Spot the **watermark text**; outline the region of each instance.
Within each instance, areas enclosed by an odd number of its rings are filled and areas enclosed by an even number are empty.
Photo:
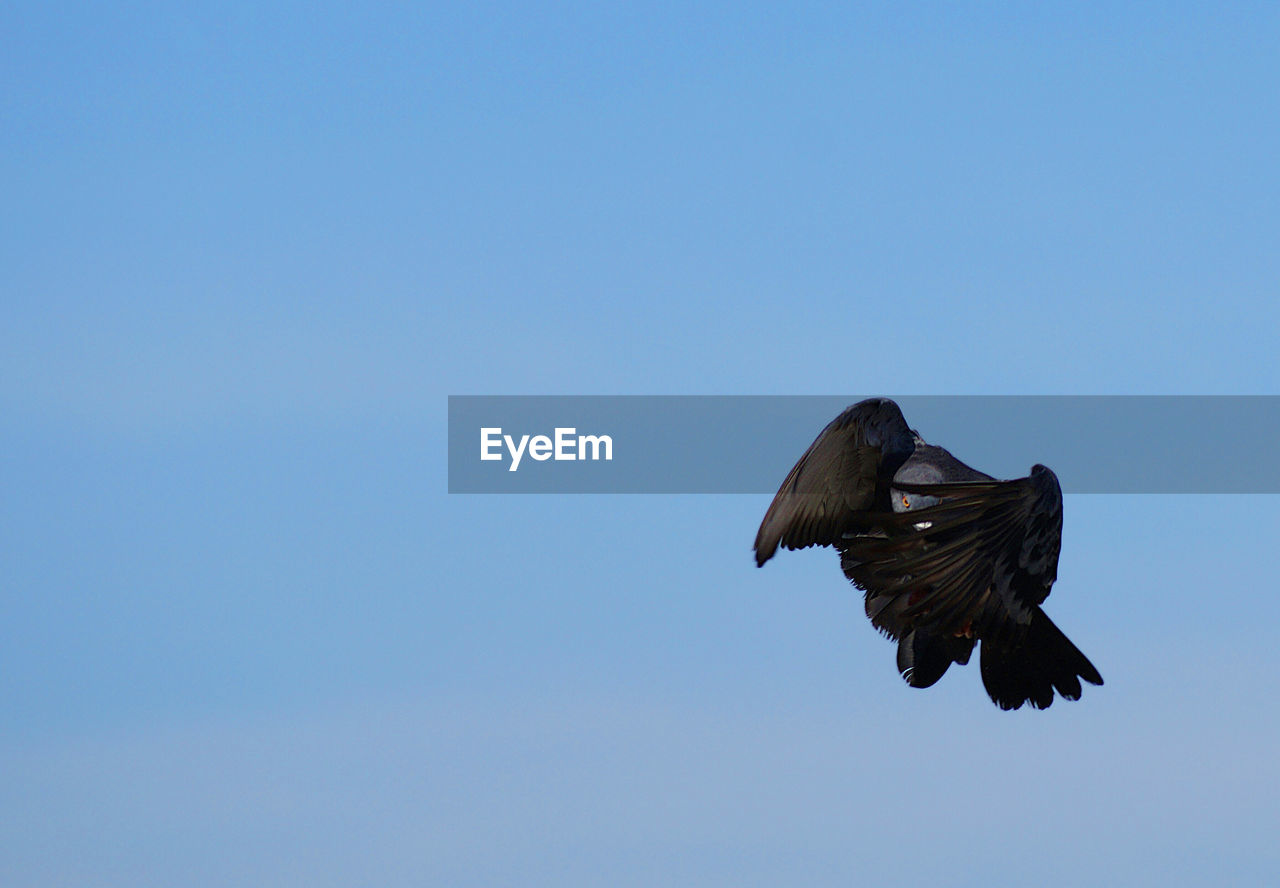
[[[556,427],[552,435],[521,435],[518,440],[511,435],[502,433],[502,427],[482,427],[480,431],[480,459],[486,461],[498,461],[504,459],[503,444],[511,462],[508,471],[516,472],[525,454],[536,461],[613,460],[613,441],[610,435],[577,435],[577,429],[572,427]]]

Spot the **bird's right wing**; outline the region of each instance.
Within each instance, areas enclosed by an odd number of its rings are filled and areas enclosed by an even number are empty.
[[[853,405],[830,423],[811,445],[785,478],[761,523],[754,545],[758,567],[771,558],[779,546],[795,549],[840,543],[854,513],[873,507],[886,451],[906,458],[912,435],[898,406],[889,399],[872,399]]]
[[[883,535],[846,538],[845,571],[863,589],[897,599],[906,606],[898,616],[904,625],[887,627],[902,632],[912,625],[929,625],[944,631],[957,631],[969,624],[988,635],[1027,626],[1055,580],[1061,539],[1062,507],[1060,487],[1051,470],[1037,465],[1028,477],[1016,480],[928,484],[895,483],[894,487],[940,498],[939,504],[876,519]]]

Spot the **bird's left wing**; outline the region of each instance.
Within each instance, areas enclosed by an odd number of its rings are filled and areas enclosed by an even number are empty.
[[[854,404],[829,423],[787,475],[763,519],[754,544],[758,567],[773,557],[779,545],[791,549],[838,544],[856,513],[874,506],[878,485],[883,484],[882,461],[887,455],[901,462],[910,453],[912,435],[898,406],[889,399],[871,399]]]

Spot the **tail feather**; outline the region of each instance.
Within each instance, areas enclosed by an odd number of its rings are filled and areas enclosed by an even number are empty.
[[[980,660],[983,683],[991,699],[1002,709],[1017,709],[1026,703],[1043,710],[1052,704],[1055,689],[1064,699],[1077,700],[1082,694],[1081,679],[1095,685],[1103,685],[1103,679],[1092,664],[1043,611],[1037,608],[1025,634],[1017,642],[1002,643],[987,639],[983,641]]]

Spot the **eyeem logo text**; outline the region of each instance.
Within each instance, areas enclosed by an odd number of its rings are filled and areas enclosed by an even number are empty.
[[[511,435],[503,435],[501,427],[482,427],[481,432],[480,458],[484,461],[502,460],[504,456],[502,450],[504,445],[511,458],[510,472],[516,472],[525,454],[537,461],[612,460],[612,438],[607,435],[576,435],[576,429],[571,427],[556,427],[553,436],[541,435],[522,435],[517,442]]]

